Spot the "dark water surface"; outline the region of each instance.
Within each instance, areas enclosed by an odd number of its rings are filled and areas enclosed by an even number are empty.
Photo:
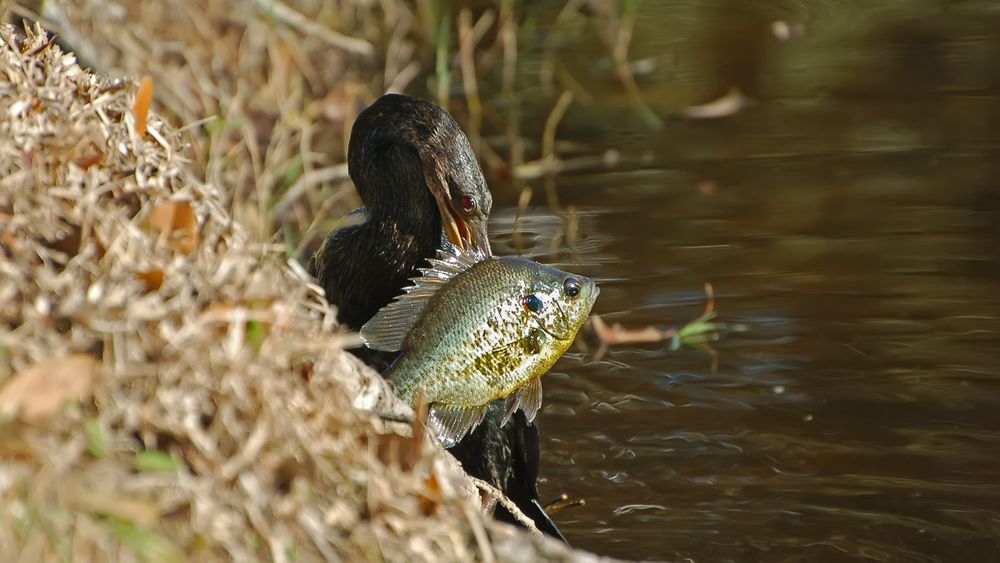
[[[1000,561],[1000,24],[1000,4],[993,2],[642,2],[631,60],[648,59],[655,69],[639,81],[646,101],[658,116],[711,99],[737,85],[754,103],[733,117],[712,121],[666,120],[659,131],[646,126],[623,93],[588,18],[574,19],[561,34],[546,30],[558,8],[543,3],[521,33],[552,42],[554,55],[592,97],[577,96],[559,130],[559,138],[579,144],[570,157],[617,149],[622,161],[616,168],[561,175],[555,182],[562,204],[576,208],[580,222],[577,242],[551,245],[565,223],[538,198],[521,222],[519,243],[511,234],[517,193],[499,188],[493,228],[496,252],[525,254],[599,279],[603,290],[595,311],[631,326],[676,326],[696,317],[704,306],[703,282],[715,284],[721,320],[749,327],[718,342],[718,372],[704,352],[655,344],[614,349],[596,364],[582,351],[568,354],[544,380],[545,404],[539,419],[543,435],[543,497],[567,493],[587,503],[555,517],[573,545],[616,557],[700,561]],[[538,135],[555,98],[525,87],[522,134]],[[781,43],[772,36],[771,21],[803,22],[805,37]],[[518,72],[527,77],[541,66],[528,37]]]

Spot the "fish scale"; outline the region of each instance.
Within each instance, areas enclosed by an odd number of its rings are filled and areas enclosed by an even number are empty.
[[[521,382],[516,365],[507,354],[489,355],[492,351],[526,337],[531,320],[521,304],[522,284],[518,282],[513,288],[504,278],[514,273],[505,259],[489,259],[474,266],[464,275],[457,277],[428,306],[427,315],[416,324],[406,343],[406,349],[427,351],[419,354],[405,354],[398,364],[386,375],[397,384],[397,391],[406,399],[419,385],[426,394],[448,404],[466,406],[483,404],[507,395]],[[498,298],[495,288],[506,287],[506,294]],[[424,361],[426,357],[440,358],[435,363]],[[393,374],[407,374],[402,377]]]
[[[481,421],[487,405],[495,399],[508,398],[508,416],[519,407],[532,419],[542,399],[539,379],[569,347],[590,311],[599,291],[594,281],[520,258],[469,254],[448,244],[398,300],[389,304],[360,330],[367,346],[381,350],[402,350],[401,358],[384,375],[394,383],[397,394],[412,405],[422,393],[431,406],[431,425],[446,446],[454,443]],[[528,295],[539,310],[528,310]],[[578,289],[574,295],[568,294],[570,282]]]

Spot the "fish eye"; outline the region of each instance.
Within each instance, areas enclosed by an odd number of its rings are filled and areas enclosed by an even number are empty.
[[[567,296],[571,298],[576,298],[581,292],[581,286],[578,280],[572,277],[564,279],[564,291]]]
[[[468,214],[472,213],[476,209],[477,205],[476,199],[472,196],[468,195],[464,195],[459,198],[459,203],[463,211]]]
[[[543,302],[535,294],[529,294],[523,297],[522,302],[523,306],[529,311],[533,313],[538,313],[542,310],[543,306]]]

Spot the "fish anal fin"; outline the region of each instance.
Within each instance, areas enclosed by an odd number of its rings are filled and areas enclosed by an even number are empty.
[[[448,405],[440,403],[435,403],[430,406],[428,424],[444,447],[449,448],[455,445],[469,432],[481,423],[487,411],[488,405],[473,406],[469,407]]]
[[[526,418],[528,422],[532,422],[540,409],[542,401],[542,389],[540,376],[532,379],[519,389],[519,401],[521,410],[525,413]]]
[[[501,426],[505,425],[514,413],[519,408],[524,411],[526,417],[529,422],[533,420],[541,406],[542,392],[540,378],[535,377],[507,396],[504,403],[504,415]]]

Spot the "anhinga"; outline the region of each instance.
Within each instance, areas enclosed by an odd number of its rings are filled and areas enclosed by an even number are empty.
[[[310,269],[325,291],[328,301],[337,307],[339,322],[356,331],[397,295],[427,259],[434,256],[444,235],[459,248],[475,247],[490,254],[487,225],[493,199],[465,134],[447,112],[425,100],[389,93],[364,110],[354,123],[348,149],[348,171],[365,206],[363,223],[333,231],[310,263]],[[519,411],[502,427],[503,400],[495,401],[482,424],[449,450],[462,464],[466,472],[498,487],[544,532],[566,541],[538,502],[536,485],[539,462],[538,428]],[[392,363],[397,354],[360,349],[354,353],[381,372]],[[510,513],[498,506],[495,517],[516,524]]]

